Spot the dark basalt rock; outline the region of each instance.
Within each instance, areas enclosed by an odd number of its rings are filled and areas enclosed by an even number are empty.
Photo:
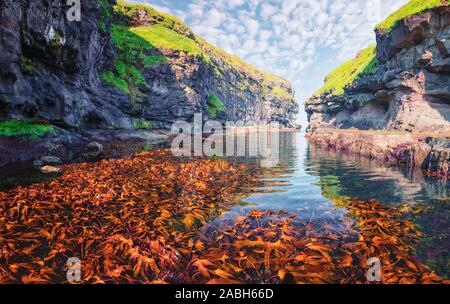
[[[5,0],[0,3],[0,75],[0,117],[10,119],[31,117],[36,118],[43,118],[53,123],[66,128],[76,128],[94,125],[116,124],[122,127],[132,126],[127,120],[128,114],[121,110],[131,103],[126,96],[103,86],[99,77],[99,71],[111,65],[114,59],[114,51],[108,30],[103,31],[98,28],[101,21],[109,27],[109,21],[103,14],[98,1],[88,0],[82,2],[82,22],[71,22],[67,20],[66,13],[69,8],[64,1],[45,0],[27,1]]]
[[[159,64],[144,70],[143,75],[148,85],[140,87],[141,95],[136,101],[129,95],[107,85],[100,80],[99,73],[110,70],[114,63],[116,55],[110,35],[111,22],[117,19],[105,17],[103,4],[107,1],[82,0],[81,22],[69,22],[65,16],[69,7],[62,0],[1,0],[0,7],[0,119],[42,118],[60,127],[76,132],[81,129],[133,129],[136,120],[145,119],[160,127],[169,127],[177,120],[192,120],[194,113],[201,112],[207,116],[207,100],[213,93],[223,100],[227,110],[218,116],[219,120],[239,120],[261,122],[278,121],[285,125],[292,125],[299,107],[293,98],[294,90],[286,83],[286,90],[292,94],[292,98],[285,100],[275,98],[266,92],[270,92],[270,82],[261,86],[255,81],[255,90],[240,92],[236,85],[241,80],[254,81],[250,75],[243,74],[219,58],[212,58],[214,67],[218,69],[223,77],[216,77],[214,69],[197,58],[167,50],[168,64]],[[142,19],[150,24],[154,22],[150,16],[141,15]],[[109,1],[111,12],[115,1]],[[192,31],[185,34],[192,38]]]

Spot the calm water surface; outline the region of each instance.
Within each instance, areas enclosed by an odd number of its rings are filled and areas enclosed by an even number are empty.
[[[362,158],[342,154],[309,145],[303,133],[286,132],[280,135],[280,163],[274,168],[265,170],[260,177],[262,182],[252,195],[243,200],[249,205],[235,207],[220,218],[216,220],[216,224],[225,219],[244,214],[252,210],[283,210],[297,214],[299,219],[309,221],[325,221],[329,224],[330,219],[346,217],[347,209],[337,208],[331,199],[346,197],[357,198],[363,200],[375,199],[387,205],[401,205],[407,203],[411,206],[419,204],[424,204],[432,207],[427,212],[411,218],[425,235],[417,249],[419,258],[439,274],[448,278],[450,274],[449,266],[450,260],[449,250],[450,246],[450,200],[448,194],[450,190],[450,185],[448,181],[425,177],[419,172],[412,172],[406,168],[381,165]],[[250,164],[258,163],[257,158],[242,158],[238,160]]]
[[[422,204],[429,206],[429,210],[411,218],[425,235],[417,247],[417,253],[419,258],[441,276],[450,278],[450,223],[450,201],[449,197],[450,185],[449,181],[423,177],[420,172],[411,172],[406,168],[380,165],[362,158],[349,156],[309,145],[303,133],[286,132],[280,134],[280,161],[276,167],[263,170],[259,177],[260,185],[250,194],[244,194],[244,205],[240,204],[216,219],[211,225],[219,225],[223,222],[256,209],[263,210],[282,210],[297,214],[299,220],[332,225],[335,218],[336,222],[344,220],[355,221],[346,215],[348,210],[337,207],[332,199],[348,197],[364,200],[376,199],[384,204],[393,206],[407,203],[412,206]],[[44,181],[57,176],[45,176],[36,171],[25,170],[15,174],[0,175],[0,190],[12,187]],[[232,160],[259,167],[259,159],[245,157]]]

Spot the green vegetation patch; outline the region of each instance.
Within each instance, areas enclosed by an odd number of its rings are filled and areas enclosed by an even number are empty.
[[[168,63],[167,57],[163,55],[156,55],[154,56],[145,56],[144,60],[143,61],[145,67],[150,67],[156,65],[160,63]]]
[[[154,46],[159,49],[166,49],[171,50],[180,51],[193,56],[199,56],[203,54],[202,50],[199,46],[195,41],[172,30],[168,28],[161,24],[156,24],[152,26],[143,26],[130,28],[130,32],[135,34]]]
[[[112,14],[112,10],[111,12],[109,0],[97,0],[97,2],[98,4],[99,2],[102,13],[106,18],[111,19],[112,19],[113,15]]]
[[[412,0],[392,14],[386,19],[382,22],[376,26],[376,30],[383,30],[387,32],[391,31],[397,26],[400,21],[409,16],[419,14],[436,7],[443,5],[449,4],[450,0]]]
[[[208,111],[208,112],[211,117],[211,118],[215,119],[219,113],[221,113],[225,112],[226,108],[222,100],[215,95],[211,95],[207,101]]]
[[[0,122],[0,137],[18,137],[29,140],[34,140],[43,137],[47,135],[55,135],[56,131],[54,126],[48,124],[44,124],[31,121],[23,120],[11,120],[9,121]]]
[[[365,76],[375,73],[377,69],[376,45],[373,45],[359,52],[356,58],[349,60],[326,76],[325,80],[325,84],[322,88],[315,92],[315,95],[327,94],[338,95],[344,94],[345,88],[359,78]]]
[[[141,119],[134,122],[134,128],[138,130],[149,130],[153,128],[153,127],[152,123],[142,119]]]
[[[189,28],[179,19],[168,14],[160,12],[148,6],[140,4],[129,3],[119,0],[114,7],[115,13],[131,18],[140,18],[142,10],[146,13],[147,22],[151,22],[160,24],[165,27],[185,35],[190,34],[194,35]]]
[[[106,26],[107,27],[105,22],[104,21],[100,21],[98,25],[99,29],[99,30],[104,32],[106,30]]]
[[[23,72],[28,75],[33,75],[35,72],[35,66],[34,62],[30,58],[23,56],[21,56],[20,59],[20,64]]]
[[[125,93],[130,94],[129,86],[127,80],[125,80],[116,75],[115,73],[111,72],[105,72],[100,75],[102,79],[103,80],[110,85],[116,88]]]
[[[280,87],[276,87],[272,89],[271,94],[276,98],[280,100],[289,100],[293,99],[293,97],[287,90]]]
[[[163,55],[147,55],[147,53],[155,49],[155,46],[145,39],[132,32],[132,28],[121,25],[113,25],[111,29],[111,34],[113,42],[118,53],[118,57],[114,65],[113,71],[106,72],[100,75],[104,81],[125,93],[135,95],[139,85],[145,84],[145,80],[141,73],[141,69],[155,65],[159,63],[167,63],[167,58]]]

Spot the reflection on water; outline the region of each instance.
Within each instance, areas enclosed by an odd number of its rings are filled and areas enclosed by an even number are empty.
[[[308,144],[303,133],[284,132],[280,134],[279,143],[280,152],[278,165],[273,168],[260,168],[261,159],[257,157],[239,157],[230,159],[256,168],[258,185],[248,193],[239,193],[238,200],[244,197],[244,204],[239,204],[214,221],[210,225],[221,225],[225,222],[232,221],[239,215],[246,214],[255,209],[277,211],[281,210],[296,214],[302,225],[323,228],[337,233],[341,237],[356,226],[357,219],[349,216],[348,206],[342,205],[338,206],[333,200],[348,197],[364,200],[374,199],[388,206],[403,206],[404,202],[411,206],[424,205],[428,207],[417,214],[410,213],[410,219],[417,224],[424,235],[416,249],[420,259],[439,275],[448,278],[450,273],[449,264],[450,230],[449,222],[450,214],[448,193],[450,185],[448,181],[422,177],[421,172],[412,172],[405,168],[379,165],[366,159],[317,148]],[[0,175],[0,189],[7,189],[15,186],[44,181],[57,176],[45,176],[36,171],[27,170],[19,174],[9,172],[4,176]]]
[[[440,275],[448,278],[449,272],[449,222],[448,193],[450,186],[449,181],[423,177],[420,172],[412,172],[406,168],[380,165],[366,159],[334,152],[308,145],[303,133],[286,132],[280,135],[280,160],[277,167],[270,169],[264,169],[261,174],[262,183],[253,194],[244,200],[249,206],[237,206],[223,217],[228,218],[245,213],[255,209],[264,210],[283,210],[296,213],[299,219],[315,222],[332,218],[338,219],[346,216],[346,209],[337,209],[332,199],[344,197],[349,197],[364,200],[375,199],[387,205],[400,205],[406,203],[411,205],[424,204],[431,207],[428,211],[420,213],[414,218],[425,236],[418,250],[421,259]],[[237,160],[249,164],[259,163],[256,158],[242,158]]]
[[[58,177],[60,174],[56,173],[48,174],[44,174],[39,170],[33,168],[27,167],[23,168],[19,167],[20,168],[5,168],[0,174],[0,191],[4,191],[19,186],[26,186],[37,183],[46,182]]]

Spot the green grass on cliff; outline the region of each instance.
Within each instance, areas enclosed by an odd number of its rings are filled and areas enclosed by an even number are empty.
[[[377,70],[376,47],[377,46],[373,45],[359,52],[356,58],[349,60],[326,76],[324,86],[317,91],[316,91],[314,95],[328,94],[335,95],[340,95],[344,93],[346,87],[362,76],[368,75],[373,73]]]
[[[35,140],[42,137],[55,134],[55,127],[49,124],[45,124],[24,120],[11,120],[9,121],[0,122],[0,137],[19,137],[23,139],[31,140]]]
[[[129,88],[128,81],[124,79],[121,78],[113,72],[105,72],[100,75],[101,79],[110,85],[127,94],[130,94],[130,90]]]
[[[184,52],[189,55],[198,56],[205,60],[205,62],[214,66],[211,60],[212,57],[217,57],[233,67],[240,73],[246,76],[245,78],[249,76],[256,80],[276,86],[284,87],[290,85],[287,81],[279,77],[261,71],[237,57],[227,53],[207,42],[200,37],[195,35],[182,21],[168,14],[162,13],[148,6],[139,4],[130,4],[119,0],[114,9],[116,13],[125,17],[138,20],[144,11],[145,13],[145,26],[140,26],[139,20],[131,23],[136,26],[130,27],[129,31],[134,34],[145,40],[159,50],[171,50]]]
[[[118,0],[116,5],[114,6],[114,10],[117,14],[131,18],[139,17],[141,11],[145,11],[148,17],[153,22],[160,24],[169,29],[175,29],[185,33],[191,33],[190,29],[179,19],[175,17],[165,13],[160,12],[149,6],[141,4],[128,3],[122,0]]]
[[[135,95],[138,86],[145,83],[145,80],[141,73],[141,69],[161,63],[167,63],[167,58],[163,55],[159,54],[153,55],[148,55],[149,52],[155,50],[155,46],[145,39],[134,33],[130,27],[121,25],[113,25],[111,29],[111,35],[113,42],[118,54],[118,57],[114,65],[114,70],[101,74],[102,79],[109,84],[115,87],[125,93]]]
[[[204,54],[208,57],[211,56],[215,56],[221,58],[225,62],[233,67],[238,71],[243,74],[249,75],[255,79],[263,82],[267,82],[273,85],[280,86],[290,86],[290,83],[286,80],[282,78],[266,72],[260,70],[238,57],[228,53],[204,40],[203,38],[196,36],[196,39],[201,46]]]
[[[208,112],[212,119],[215,119],[219,113],[221,113],[225,112],[226,108],[222,100],[215,95],[211,95],[213,96],[210,96],[207,102],[208,110]]]
[[[380,30],[388,32],[392,31],[397,25],[400,21],[409,16],[421,13],[438,6],[450,3],[450,0],[412,0],[392,14],[386,19],[382,22],[376,26],[376,30]]]
[[[161,24],[156,24],[151,26],[146,26],[134,27],[130,28],[130,31],[148,42],[158,49],[166,49],[171,50],[180,51],[193,56],[199,56],[203,54],[202,50],[198,44],[193,40],[176,32],[169,29]]]
[[[287,90],[280,87],[276,87],[272,89],[271,94],[273,96],[281,100],[288,100],[293,98],[292,96]]]
[[[145,56],[143,60],[144,66],[146,67],[150,67],[160,63],[168,63],[167,57],[163,55],[156,55],[152,56]]]

